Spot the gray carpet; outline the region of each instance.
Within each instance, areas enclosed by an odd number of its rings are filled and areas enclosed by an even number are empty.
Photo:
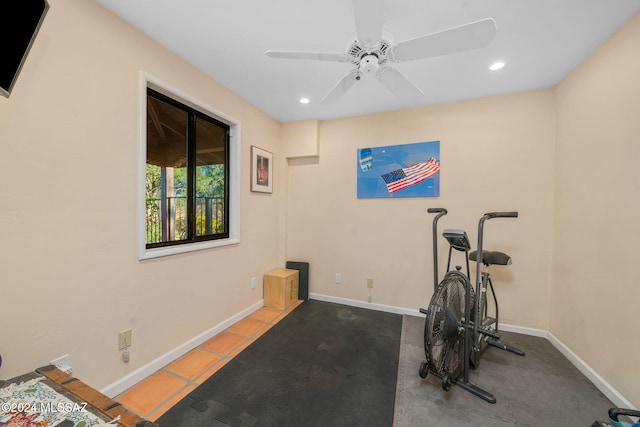
[[[470,382],[492,393],[497,399],[496,404],[490,404],[461,388],[454,385],[447,393],[441,387],[441,380],[430,374],[423,380],[418,374],[420,363],[425,360],[424,345],[424,319],[416,316],[403,316],[403,322],[394,419],[393,426],[398,427],[412,427],[513,426],[581,426],[590,427],[595,420],[607,419],[607,411],[613,404],[546,339],[501,331],[502,341],[524,351],[526,355],[522,357],[491,347],[487,348],[483,354],[478,368],[470,372]]]

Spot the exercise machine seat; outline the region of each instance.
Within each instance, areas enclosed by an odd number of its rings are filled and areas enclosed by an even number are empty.
[[[507,254],[502,252],[496,251],[490,251],[482,250],[482,263],[487,266],[492,265],[511,265],[512,261],[511,257]],[[473,261],[477,261],[477,251],[473,251],[469,253],[469,259]]]

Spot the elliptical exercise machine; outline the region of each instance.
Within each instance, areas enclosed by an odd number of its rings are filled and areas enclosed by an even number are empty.
[[[490,403],[496,403],[496,398],[492,394],[469,382],[469,370],[478,366],[482,351],[489,345],[523,356],[524,352],[501,342],[498,332],[498,304],[489,272],[489,265],[511,265],[511,259],[506,253],[483,250],[483,236],[484,222],[489,219],[498,218],[514,218],[518,216],[518,212],[493,212],[484,214],[478,224],[478,243],[476,251],[470,252],[471,247],[466,231],[450,229],[444,231],[443,235],[449,243],[449,250],[447,272],[438,284],[437,225],[438,220],[448,212],[443,208],[429,208],[428,212],[437,214],[433,221],[434,292],[428,308],[419,310],[425,315],[424,343],[426,360],[420,364],[419,375],[425,379],[429,372],[442,379],[442,388],[447,391],[455,384]],[[465,253],[466,275],[461,272],[462,266],[456,266],[454,271],[450,269],[453,250]],[[492,292],[495,310],[495,317],[488,317],[487,312],[487,288]],[[470,281],[469,259],[476,261],[475,290]]]

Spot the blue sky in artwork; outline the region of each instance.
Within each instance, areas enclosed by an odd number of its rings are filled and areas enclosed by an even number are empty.
[[[371,167],[367,170],[362,170],[360,160],[363,150],[368,154],[365,149],[358,149],[357,182],[357,198],[421,197],[439,197],[439,185],[440,173],[420,183],[390,194],[385,183],[380,176],[387,173],[419,163],[425,162],[432,157],[440,162],[439,147],[439,141],[427,142],[378,147],[370,147],[372,159]]]

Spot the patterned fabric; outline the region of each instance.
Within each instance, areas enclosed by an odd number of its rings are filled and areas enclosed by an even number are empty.
[[[116,426],[116,420],[106,423],[91,412],[88,407],[87,403],[74,402],[45,384],[41,382],[45,377],[40,377],[17,384],[13,383],[0,389],[0,427],[87,427]]]

